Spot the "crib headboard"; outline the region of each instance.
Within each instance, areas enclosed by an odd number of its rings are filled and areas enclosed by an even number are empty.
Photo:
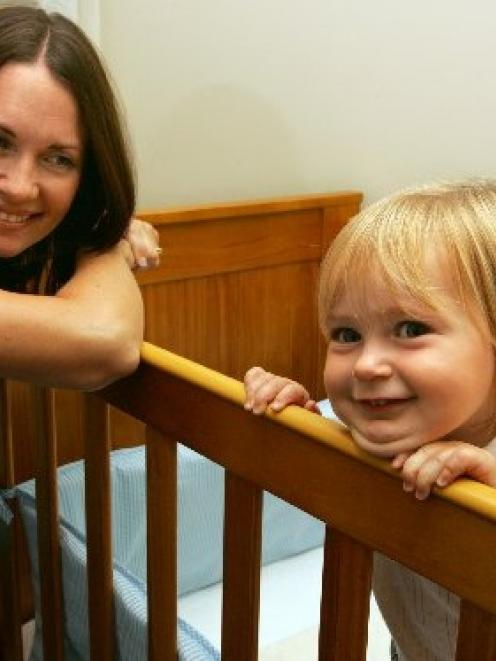
[[[150,211],[138,214],[157,228],[164,252],[161,266],[138,276],[145,304],[147,340],[236,378],[241,378],[249,366],[260,364],[277,373],[284,374],[302,382],[317,396],[323,396],[321,375],[324,347],[318,328],[316,313],[316,286],[320,261],[330,242],[342,225],[359,210],[362,196],[355,192],[338,193]],[[11,409],[13,445],[8,437],[0,446],[0,488],[9,486],[33,477],[37,421],[25,414],[33,391],[28,384],[13,383],[9,385],[7,407]],[[81,393],[60,390],[55,392],[58,457],[60,465],[83,456],[83,437],[81,429]],[[143,425],[114,410],[110,415],[110,432],[113,448],[143,443]]]

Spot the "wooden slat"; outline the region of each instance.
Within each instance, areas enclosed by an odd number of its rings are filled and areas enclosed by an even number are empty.
[[[222,635],[222,661],[255,661],[258,657],[258,625],[259,619],[262,505],[262,489],[226,471],[225,482],[224,547],[223,582]]]
[[[111,514],[110,470],[110,447],[107,428],[107,407],[101,399],[92,394],[87,394],[84,399],[84,433],[86,452],[85,477],[85,492],[87,539],[88,595],[90,639],[90,652],[92,661],[110,661],[113,657],[113,604],[112,571]]]
[[[21,610],[19,589],[18,544],[21,522],[18,514],[9,524],[0,519],[0,556],[2,560],[0,564],[0,578],[1,606],[0,619],[1,623],[0,632],[0,660],[5,661],[22,661]]]
[[[36,459],[37,472],[36,479],[38,553],[39,561],[44,658],[56,661],[63,660],[63,622],[61,570],[58,525],[58,514],[56,460],[56,443],[54,417],[53,389],[35,388],[34,393],[34,407],[36,424],[38,431]]]
[[[0,519],[0,611],[0,659],[12,659],[12,661],[22,661],[21,614],[19,583],[18,550],[17,546],[20,523],[17,517],[8,522]],[[8,399],[7,386],[5,379],[0,379],[0,488],[12,486],[13,469],[11,412]]]
[[[9,396],[8,385],[5,379],[0,379],[0,488],[8,488],[14,486],[14,455],[12,437],[11,403]]]
[[[146,435],[147,498],[147,585],[148,607],[148,660],[153,661],[175,661],[177,657],[177,443],[172,439],[168,439],[147,426]]]
[[[460,611],[460,619],[456,657],[456,661],[495,661],[496,657],[496,615],[491,614],[483,610],[466,600],[462,600]]]
[[[365,661],[367,645],[368,623],[372,568],[372,551],[341,532],[326,527],[326,539],[325,543],[319,642],[319,661]]]

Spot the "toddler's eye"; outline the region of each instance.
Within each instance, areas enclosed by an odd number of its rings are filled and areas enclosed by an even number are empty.
[[[406,339],[410,338],[414,338],[430,333],[431,331],[430,327],[426,324],[419,321],[407,320],[399,323],[396,327],[396,335],[401,338]]]
[[[352,328],[346,327],[342,327],[333,329],[330,335],[331,340],[338,343],[355,343],[361,341],[361,336],[359,332]]]
[[[0,135],[0,151],[7,151],[12,147],[11,142],[9,139],[2,135]]]

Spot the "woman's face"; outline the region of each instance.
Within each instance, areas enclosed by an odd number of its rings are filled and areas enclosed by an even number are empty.
[[[9,63],[0,68],[0,260],[18,255],[50,234],[64,218],[70,207],[80,183],[83,154],[83,142],[76,102],[72,95],[56,80],[42,62],[28,63]]]

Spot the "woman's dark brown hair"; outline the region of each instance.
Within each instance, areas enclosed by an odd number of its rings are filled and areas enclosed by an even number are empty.
[[[27,6],[0,8],[0,68],[8,63],[33,63],[41,57],[54,78],[72,94],[77,104],[81,122],[84,146],[84,157],[80,185],[67,215],[51,235],[15,258],[0,261],[0,288],[24,292],[28,285],[38,291],[42,278],[46,283],[43,290],[47,293],[54,293],[74,273],[76,254],[82,251],[104,250],[116,244],[125,232],[135,204],[135,193],[133,175],[116,101],[104,68],[92,44],[82,31],[68,19],[57,13],[47,14],[44,10]]]

